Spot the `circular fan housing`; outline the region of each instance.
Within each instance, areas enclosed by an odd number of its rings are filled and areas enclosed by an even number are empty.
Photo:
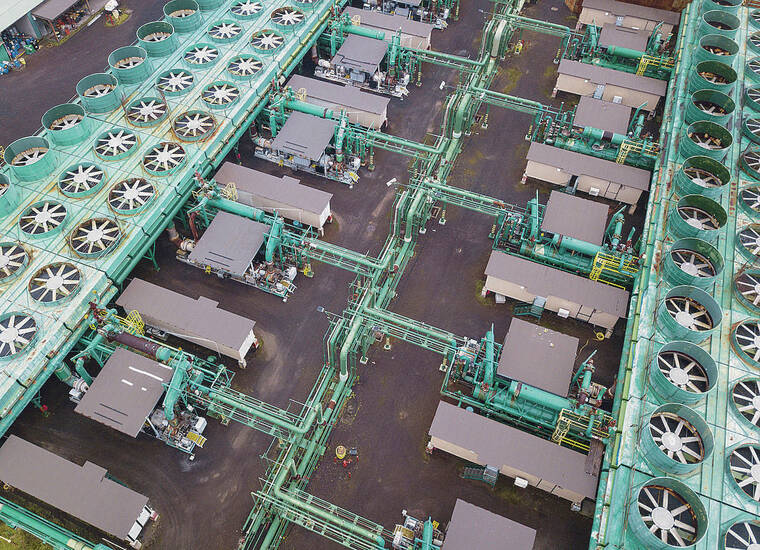
[[[183,147],[179,144],[172,142],[161,142],[148,151],[143,158],[143,167],[150,174],[158,176],[165,176],[173,173],[184,165],[186,161],[186,153]]]
[[[126,46],[116,50],[109,55],[108,61],[113,73],[121,84],[136,84],[142,82],[151,74],[152,70],[151,66],[147,59],[148,55],[146,51],[141,47],[137,46]]]
[[[683,405],[669,403],[658,408],[649,416],[647,426],[642,430],[641,441],[644,456],[657,468],[672,474],[684,474],[692,471],[711,454],[714,446],[714,438],[707,423],[691,409]]]
[[[81,105],[73,104],[63,104],[52,108],[45,113],[42,118],[42,125],[48,130],[47,136],[51,143],[60,146],[70,146],[81,142],[89,136],[90,129],[88,121],[85,116],[85,110]]]
[[[71,233],[69,237],[69,243],[73,251],[78,255],[84,258],[97,258],[105,256],[113,250],[117,245],[121,237],[121,231],[116,221],[106,218],[93,218],[80,223]]]
[[[675,208],[671,208],[667,227],[676,237],[693,237],[712,243],[717,239],[728,218],[727,214],[720,204],[713,200],[700,195],[687,195],[680,199]]]
[[[76,198],[82,198],[93,194],[99,190],[105,181],[105,175],[103,169],[92,163],[86,162],[74,165],[70,167],[61,174],[58,181],[58,187],[61,193],[69,197]]]
[[[104,73],[97,73],[85,77],[77,83],[76,90],[78,95],[81,100],[82,104],[89,113],[106,113],[112,111],[121,105],[120,96],[118,92],[118,81],[113,75]]]
[[[7,242],[0,242],[0,284],[4,284],[23,272],[27,265],[29,260],[29,256],[21,243],[5,241]]]
[[[255,57],[250,55],[242,55],[236,57],[231,60],[227,67],[227,71],[231,77],[236,80],[248,80],[261,70],[263,66],[262,62]]]
[[[749,16],[749,20],[750,24],[756,28],[760,28],[760,10],[756,9],[752,10],[751,9]]]
[[[195,0],[172,0],[165,4],[163,10],[164,14],[177,33],[188,33],[200,27],[201,22],[200,7]]]
[[[194,83],[194,78],[192,73],[183,69],[172,69],[161,74],[158,78],[156,84],[156,88],[160,90],[164,96],[173,97],[183,95],[191,89]]]
[[[704,13],[702,17],[702,28],[704,33],[713,33],[732,38],[735,34],[740,25],[740,21],[736,16],[725,10],[720,9],[718,10],[711,10]]]
[[[284,37],[280,34],[273,30],[268,29],[264,29],[254,33],[251,38],[251,45],[255,50],[268,53],[276,50],[282,46],[284,42]]]
[[[693,343],[682,341],[675,341],[664,345],[659,351],[649,367],[649,380],[651,386],[662,400],[670,402],[693,404],[703,400],[716,384],[718,371],[716,363],[706,351]]]
[[[242,0],[235,3],[230,9],[231,15],[237,19],[244,20],[249,20],[258,16],[264,7],[261,2],[257,0]]]
[[[224,109],[235,103],[240,98],[240,91],[237,86],[230,82],[221,81],[217,81],[204,88],[201,94],[201,99],[210,107],[216,109]]]
[[[67,262],[60,262],[45,266],[34,274],[28,284],[28,290],[32,299],[39,303],[52,305],[67,299],[78,291],[82,279],[82,275],[77,267]]]
[[[750,186],[744,187],[739,191],[739,204],[743,211],[753,218],[760,217],[760,185],[754,185]]]
[[[737,297],[742,304],[754,313],[760,314],[760,270],[756,269],[748,269],[739,273],[734,280],[734,290]]]
[[[736,246],[740,253],[748,260],[755,261],[760,255],[760,224],[750,224],[739,231],[736,240]]]
[[[760,180],[760,148],[756,147],[749,147],[741,153],[740,164],[745,173],[756,180]]]
[[[756,117],[750,117],[745,119],[742,125],[743,132],[744,136],[751,140],[754,144],[760,144],[760,118]]]
[[[675,241],[671,246],[665,257],[663,272],[669,283],[676,285],[690,284],[701,288],[707,288],[713,285],[716,279],[722,272],[724,261],[719,251],[713,246],[705,241],[693,238],[686,238]]]
[[[207,68],[215,63],[219,55],[219,51],[217,47],[210,44],[202,43],[191,46],[186,50],[183,57],[186,63],[187,63],[194,68]]]
[[[54,152],[50,150],[50,145],[46,139],[36,136],[19,139],[10,144],[4,151],[4,162],[10,166],[11,173],[18,181],[34,181],[46,178],[56,169],[56,160]]]
[[[754,445],[740,445],[732,450],[729,456],[728,463],[728,468],[730,473],[738,488],[744,496],[755,502],[760,502],[760,446]]]
[[[755,521],[743,521],[735,523],[727,530],[724,540],[724,550],[758,550],[760,547],[760,522]]]
[[[37,325],[35,321],[31,316],[20,313],[5,313],[0,318],[0,360],[7,360],[14,359],[20,354],[29,348],[35,338],[37,331]]]
[[[679,150],[682,156],[686,158],[693,156],[707,156],[719,161],[724,158],[729,148],[733,142],[733,138],[731,133],[723,127],[716,123],[704,120],[700,120],[689,125],[681,141]]]
[[[732,331],[732,344],[737,354],[747,363],[751,366],[756,367],[760,367],[760,320],[748,319],[735,325]]]
[[[42,201],[32,205],[23,213],[19,219],[19,226],[22,231],[30,236],[41,237],[48,237],[56,233],[62,229],[67,214],[67,210],[63,204],[53,201]]]
[[[721,163],[711,158],[704,156],[696,156],[686,159],[676,173],[674,180],[680,193],[684,195],[694,194],[714,198],[720,196],[724,189],[726,184],[730,182],[731,175],[728,169]]]
[[[728,37],[717,34],[710,34],[702,37],[699,41],[699,48],[696,53],[696,59],[699,61],[716,61],[731,65],[739,49],[738,45]]]
[[[720,325],[722,314],[720,307],[714,299],[704,291],[693,286],[681,285],[674,288],[666,294],[658,307],[657,322],[657,328],[666,338],[678,340],[685,340],[698,343],[710,336]]]
[[[735,109],[735,102],[727,95],[719,91],[710,89],[694,91],[686,108],[686,118],[688,123],[704,120],[723,125],[729,118]]]
[[[219,43],[227,43],[236,41],[242,31],[242,27],[232,20],[223,20],[213,23],[208,29],[207,34],[212,41]]]
[[[726,64],[718,61],[704,61],[697,64],[694,68],[689,84],[689,90],[693,92],[704,89],[711,89],[720,91],[726,94],[731,92],[737,79],[737,75],[733,68]]]
[[[115,212],[121,215],[130,215],[138,213],[144,209],[155,197],[156,192],[153,184],[142,178],[130,178],[119,182],[112,187],[109,193],[108,202],[109,207]]]
[[[288,29],[303,23],[305,15],[302,11],[290,6],[284,6],[274,10],[270,15],[270,18],[273,24],[279,28]]]
[[[177,49],[178,42],[174,32],[174,27],[169,23],[165,21],[157,21],[143,24],[137,31],[137,35],[140,46],[145,49],[150,57],[163,57],[169,55]]]
[[[134,152],[138,143],[137,136],[129,130],[117,128],[113,128],[100,136],[95,142],[94,149],[96,155],[104,160],[111,161],[119,160],[128,156]]]
[[[732,390],[732,401],[736,411],[740,416],[755,428],[760,428],[760,379],[756,378],[746,378],[736,383]]]
[[[175,118],[172,124],[174,133],[180,141],[191,142],[205,139],[212,135],[216,129],[216,120],[212,115],[203,111],[196,110],[186,112]]]
[[[139,127],[146,127],[158,124],[167,116],[168,110],[167,104],[161,99],[156,97],[147,97],[133,101],[127,108],[126,116],[128,121],[133,125]]]
[[[750,87],[746,88],[745,95],[745,106],[750,107],[756,111],[760,112],[760,86],[755,85]]]

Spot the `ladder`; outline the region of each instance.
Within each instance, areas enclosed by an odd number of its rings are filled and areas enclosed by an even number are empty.
[[[638,269],[629,258],[621,261],[621,258],[602,252],[598,252],[595,257],[593,262],[591,271],[589,274],[589,279],[621,288],[625,288],[611,278],[604,277],[604,273],[617,275],[617,280],[625,278],[633,279],[637,273]]]
[[[545,308],[546,300],[544,297],[536,296],[531,304],[521,303],[514,306],[513,311],[514,315],[519,316],[532,316],[538,319],[540,319]]]
[[[485,482],[493,488],[498,478],[498,469],[490,466],[484,467],[465,467],[462,473],[462,478]]]
[[[655,68],[672,69],[674,65],[674,60],[670,57],[660,57],[648,55],[643,55],[637,68],[636,74],[640,76],[645,74],[647,69],[650,67]]]

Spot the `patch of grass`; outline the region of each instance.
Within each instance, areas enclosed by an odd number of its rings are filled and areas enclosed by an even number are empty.
[[[0,522],[0,550],[17,550],[21,549],[28,550],[50,550],[52,547],[44,543],[32,535],[20,529],[14,529]]]
[[[545,69],[543,74],[543,78],[547,79],[556,77],[556,69],[554,64],[552,63],[553,64],[548,64]]]
[[[475,287],[476,289],[476,296],[475,294],[476,301],[482,305],[491,306],[495,305],[490,298],[482,296],[482,291],[485,284],[485,280],[478,280]]]
[[[507,94],[511,92],[517,85],[522,75],[522,71],[516,67],[510,67],[503,70],[501,75],[501,79],[506,80],[507,83],[501,88],[500,92]]]

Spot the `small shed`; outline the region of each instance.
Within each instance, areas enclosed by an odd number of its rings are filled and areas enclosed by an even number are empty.
[[[388,44],[384,41],[366,37],[350,34],[346,39],[331,61],[331,65],[337,72],[347,74],[351,82],[360,85],[366,85],[370,83],[372,78],[379,69],[380,64],[386,55]]]
[[[505,541],[508,541],[508,550],[532,550],[535,542],[536,530],[509,519],[473,505],[461,499],[457,499],[452,516],[447,528],[446,535],[442,550],[506,550]]]
[[[387,121],[387,110],[390,98],[373,94],[352,86],[346,86],[298,75],[293,75],[288,82],[288,86],[295,91],[304,90],[306,95],[306,102],[330,109],[336,112],[343,111],[348,115],[350,122],[370,128],[379,129],[384,126]]]
[[[404,16],[387,14],[374,10],[366,10],[347,6],[343,11],[355,21],[358,17],[359,25],[369,28],[385,32],[386,41],[401,30],[401,47],[425,50],[430,48],[431,37],[434,25],[410,19]],[[420,2],[416,0],[416,5],[408,1],[404,3],[418,6]]]
[[[525,176],[566,187],[574,177],[577,190],[593,195],[611,199],[635,206],[643,192],[648,192],[652,173],[646,170],[621,164],[549,145],[533,142],[528,149]]]
[[[572,377],[579,340],[574,337],[513,317],[502,348],[497,370],[497,376],[509,380],[516,380],[561,396],[567,396]]]
[[[299,180],[289,176],[278,177],[229,162],[225,162],[213,178],[221,185],[234,184],[237,194],[237,201],[241,203],[271,212],[275,211],[284,218],[313,226],[321,231],[331,215],[330,202],[333,194],[300,184]]]
[[[574,115],[573,125],[580,128],[591,127],[600,129],[607,132],[615,133],[626,136],[633,109],[626,105],[621,104],[594,98],[589,96],[581,96]]]
[[[440,401],[429,431],[433,447],[447,452],[472,463],[498,468],[501,473],[509,477],[525,479],[530,485],[578,504],[586,498],[595,500],[599,472],[587,473],[585,455],[448,403]]]
[[[484,292],[489,291],[523,302],[532,303],[536,297],[542,297],[546,300],[545,309],[555,312],[564,317],[574,318],[611,331],[619,319],[626,317],[629,293],[624,290],[499,251],[493,250],[485,271],[486,278]]]
[[[555,91],[562,91],[582,96],[591,96],[595,98],[622,104],[634,108],[644,105],[643,110],[654,111],[660,99],[666,95],[668,81],[647,77],[573,60],[563,59],[560,63]]]
[[[602,30],[599,36],[599,46],[606,48],[610,46],[614,46],[621,47],[645,53],[650,35],[649,31],[627,28],[608,23],[602,26]]]
[[[193,263],[214,268],[236,276],[241,277],[246,273],[265,240],[265,237],[269,230],[268,225],[226,212],[219,211],[201,237],[196,243],[189,257]]]
[[[333,120],[325,119],[296,111],[290,114],[287,120],[272,142],[271,149],[292,157],[294,161],[300,159],[300,163],[306,165],[320,160],[332,140],[337,122]]]
[[[579,18],[579,22],[584,25],[595,24],[600,26],[608,23],[614,25],[634,29],[649,31],[653,30],[658,23],[663,22],[661,29],[665,39],[672,31],[673,27],[678,25],[681,17],[680,13],[614,0],[584,0]]]
[[[197,300],[140,279],[134,278],[115,302],[126,311],[137,310],[145,323],[149,325],[235,359],[244,366],[246,354],[256,342],[254,331],[255,321],[220,308],[217,302],[201,296]]]
[[[122,540],[130,540],[130,534],[137,536],[133,531],[148,502],[148,498],[110,479],[105,469],[88,461],[80,466],[12,434],[0,449],[0,478],[4,483],[21,491]],[[143,526],[138,524],[137,534]]]
[[[607,223],[609,208],[604,204],[585,199],[559,191],[555,190],[551,193],[544,211],[541,227],[542,231],[569,237],[600,246],[602,245]]]

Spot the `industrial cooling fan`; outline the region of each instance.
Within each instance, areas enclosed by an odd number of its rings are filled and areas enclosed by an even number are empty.
[[[760,88],[758,87],[752,87],[748,89],[747,88],[746,94],[748,98],[757,104],[760,103]]]
[[[127,112],[127,119],[134,124],[148,124],[160,121],[167,114],[167,105],[159,100],[150,98],[137,101],[131,104]]]
[[[66,298],[76,291],[81,281],[81,272],[72,264],[64,262],[60,262],[43,267],[33,276],[29,283],[28,287],[30,296],[35,300],[42,303],[53,303]]]
[[[219,52],[216,48],[206,45],[198,45],[186,51],[184,58],[188,63],[193,64],[200,65],[209,63],[215,60],[218,56]]]
[[[676,547],[688,547],[697,539],[697,520],[691,505],[673,490],[668,488],[655,485],[650,485],[642,488],[638,496],[637,504],[642,520],[651,533],[668,545]]]
[[[284,37],[273,31],[265,29],[257,32],[252,36],[251,43],[253,47],[262,50],[273,50],[280,47],[284,42]]]
[[[247,0],[240,2],[236,3],[230,10],[233,14],[243,18],[252,16],[260,12],[263,6],[260,2],[253,0]]]
[[[305,16],[303,12],[291,7],[286,6],[277,9],[273,11],[270,17],[274,23],[283,26],[293,26],[302,23]]]
[[[23,247],[17,243],[5,242],[0,244],[0,282],[11,277],[20,271],[25,266],[28,261],[28,255]]]
[[[698,362],[689,356],[679,351],[670,350],[660,352],[657,357],[657,365],[659,369],[673,385],[683,390],[695,393],[704,393],[708,390],[709,382],[706,371]]]
[[[760,523],[754,521],[752,522],[747,521],[735,523],[729,528],[726,533],[724,545],[724,550],[756,550],[760,545]]]
[[[186,157],[185,150],[178,144],[170,142],[162,142],[154,147],[144,156],[143,163],[144,168],[152,173],[161,173],[171,171],[180,166],[184,161]]]
[[[19,314],[6,314],[0,318],[0,357],[7,358],[17,354],[25,348],[33,339],[37,331],[37,325],[33,318],[27,315]]]
[[[670,252],[673,262],[685,273],[691,276],[703,278],[714,277],[716,274],[716,270],[710,261],[704,256],[694,251],[687,249],[675,249]]]
[[[120,156],[130,151],[137,144],[137,139],[135,135],[127,130],[119,129],[114,129],[107,132],[102,136],[98,140],[95,147],[95,152],[102,157],[115,157]]]
[[[99,256],[109,251],[116,245],[121,235],[120,230],[116,222],[107,218],[94,218],[80,223],[72,232],[70,236],[70,244],[73,250],[83,257]]]
[[[19,219],[19,228],[26,233],[33,235],[41,235],[49,232],[60,226],[63,222],[67,214],[66,208],[62,204],[51,201],[44,201],[31,206]]]
[[[702,71],[698,73],[702,78],[711,83],[716,84],[725,84],[729,81],[724,77],[715,73],[707,71]]]
[[[760,307],[760,272],[754,271],[745,271],[738,275],[735,280],[735,287],[736,291],[742,298],[745,304],[756,307]]]
[[[150,33],[141,39],[147,42],[160,42],[167,39],[171,37],[171,33],[162,31],[157,31],[152,33]]]
[[[211,38],[216,40],[225,41],[231,40],[242,32],[242,28],[237,24],[230,22],[220,22],[209,27],[208,33]]]
[[[228,83],[222,83],[215,83],[208,86],[204,89],[201,95],[202,100],[210,105],[221,106],[229,104],[235,101],[240,95],[238,88]]]
[[[723,147],[720,139],[707,133],[690,132],[692,133],[688,133],[688,137],[698,146],[705,149],[710,150],[717,150]]]
[[[97,98],[102,97],[112,92],[115,88],[115,86],[111,84],[97,84],[85,90],[83,94],[84,97],[93,98]]]
[[[47,153],[48,149],[45,147],[33,147],[20,152],[12,158],[11,164],[14,166],[28,166],[35,163]]]
[[[754,256],[757,256],[760,252],[760,226],[751,225],[741,230],[738,235],[740,243],[745,250]]]
[[[747,63],[747,68],[752,71],[755,75],[760,75],[760,58],[754,58],[748,62]]]
[[[260,71],[263,65],[261,61],[251,56],[242,56],[232,60],[229,64],[227,70],[232,74],[236,76],[251,76]]]
[[[181,139],[188,141],[193,141],[199,139],[213,131],[216,125],[215,119],[209,114],[198,111],[184,113],[176,118],[173,123],[173,128],[176,135]]]
[[[729,467],[732,477],[740,488],[754,501],[760,502],[760,449],[751,444],[734,449],[729,458]]]
[[[751,210],[755,212],[760,213],[760,187],[756,186],[753,186],[742,189],[739,194],[740,200]]]
[[[694,183],[702,187],[709,188],[716,188],[721,186],[722,184],[719,178],[707,171],[696,167],[688,167],[684,168],[684,172],[690,179]]]
[[[705,100],[701,100],[699,101],[695,101],[694,104],[698,109],[706,114],[713,115],[722,115],[726,114],[726,110],[722,107],[711,101]]]
[[[708,312],[706,307],[691,298],[683,296],[674,296],[664,300],[667,310],[677,323],[685,328],[694,331],[704,331],[711,330],[714,326],[713,321]]]
[[[693,206],[686,205],[678,207],[678,213],[685,222],[692,227],[702,230],[713,230],[718,229],[720,225],[717,219],[704,210]]]
[[[59,188],[61,192],[67,195],[78,195],[92,190],[98,187],[103,180],[104,172],[95,165],[91,164],[79,164],[67,170],[59,180]]]
[[[736,345],[744,356],[756,364],[760,364],[760,323],[752,320],[746,320],[736,325],[733,331],[733,337]]]
[[[192,15],[197,11],[193,9],[185,8],[187,9],[182,9],[176,10],[170,13],[169,15],[170,17],[183,18],[188,17]]]
[[[741,153],[741,160],[743,165],[753,176],[760,177],[760,150],[754,148],[750,148]]]
[[[142,178],[131,178],[117,183],[110,191],[108,197],[108,203],[111,208],[119,213],[132,213],[143,208],[155,195],[155,188],[151,183]]]
[[[130,56],[119,60],[114,64],[114,68],[121,69],[129,69],[134,68],[142,64],[145,60],[145,58],[138,56]]]
[[[749,379],[738,382],[734,387],[732,391],[732,399],[739,413],[745,417],[750,423],[756,427],[760,427],[760,379]]]
[[[52,130],[57,131],[69,129],[74,127],[82,121],[84,117],[81,114],[71,113],[63,116],[55,120],[50,124],[49,129]]]
[[[193,74],[183,70],[174,70],[160,77],[157,83],[157,88],[166,93],[177,93],[190,88],[193,84],[194,79]]]
[[[649,425],[650,434],[658,448],[670,458],[682,464],[692,464],[700,462],[704,459],[705,454],[702,440],[696,428],[684,419],[672,413],[666,412],[661,412],[652,415]]]

